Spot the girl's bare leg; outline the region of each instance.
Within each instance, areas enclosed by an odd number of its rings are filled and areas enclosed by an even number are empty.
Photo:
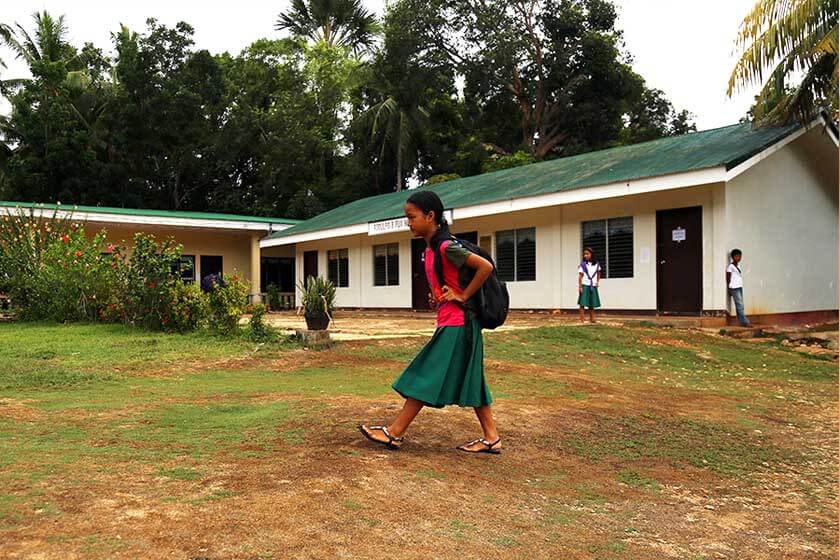
[[[483,430],[483,436],[485,440],[491,443],[497,441],[499,438],[498,432],[492,414],[492,409],[490,405],[485,405],[474,409]],[[479,449],[485,447],[484,445],[479,442],[471,446],[465,446],[466,450]]]
[[[595,323],[595,313],[594,308],[590,308],[590,321],[591,323]]]
[[[394,421],[388,427],[389,432],[396,437],[401,437],[405,432],[413,420],[423,407],[424,403],[415,399],[407,398],[402,409]]]
[[[579,310],[580,318],[580,322],[585,322],[585,310],[583,306],[580,306]]]

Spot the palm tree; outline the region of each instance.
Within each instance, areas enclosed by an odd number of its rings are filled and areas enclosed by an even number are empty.
[[[330,47],[340,46],[352,49],[356,53],[372,46],[380,28],[376,15],[365,9],[360,0],[293,0],[291,8],[280,15],[275,26],[277,30],[288,31],[295,37],[307,38],[315,42],[323,41]]]
[[[63,14],[56,19],[46,11],[34,13],[35,26],[34,39],[20,23],[15,23],[14,27],[4,24],[0,24],[0,41],[11,49],[15,53],[16,57],[24,60],[33,71],[43,63],[63,61],[70,66],[79,61],[75,50],[67,41],[67,28]],[[31,81],[29,78],[8,79],[0,83],[0,87],[7,91],[16,89]],[[84,70],[67,71],[67,79],[69,83],[85,83],[87,76]]]
[[[393,154],[396,165],[396,183],[398,192],[403,190],[405,169],[414,165],[418,148],[422,140],[429,118],[429,113],[425,108],[415,103],[401,101],[395,96],[389,96],[366,111],[363,117],[365,123],[370,130],[372,143],[379,146],[379,161],[381,166],[389,152]]]
[[[794,117],[805,123],[816,113],[818,103],[828,102],[831,106],[833,117],[837,119],[838,77],[838,0],[758,0],[752,10],[743,21],[736,42],[737,48],[743,52],[730,77],[727,93],[730,97],[735,90],[757,83],[764,83],[753,110],[757,120],[768,124],[784,122]],[[790,82],[801,74],[801,80],[795,88]]]

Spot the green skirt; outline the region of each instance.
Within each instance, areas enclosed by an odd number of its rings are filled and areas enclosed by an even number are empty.
[[[592,309],[599,308],[601,305],[597,287],[583,285],[583,292],[579,294],[578,303],[579,306]]]
[[[454,404],[464,407],[477,407],[492,404],[492,398],[484,376],[483,359],[483,344],[480,327],[475,319],[460,327],[439,327],[430,340],[391,387],[404,397],[415,399],[433,407],[439,408]]]

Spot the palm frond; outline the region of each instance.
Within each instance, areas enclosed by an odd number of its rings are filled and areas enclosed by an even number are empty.
[[[837,90],[838,0],[758,0],[742,23],[736,42],[737,47],[743,51],[731,74],[727,89],[728,96],[755,83],[764,84],[757,98],[754,112],[757,119],[774,123],[784,121],[793,116],[805,121],[821,100],[831,100],[830,93]],[[798,86],[788,95],[789,82],[798,74],[805,74]]]

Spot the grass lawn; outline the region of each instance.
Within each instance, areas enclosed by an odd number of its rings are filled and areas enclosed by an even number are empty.
[[[401,452],[389,452],[364,441],[354,428],[360,422],[378,423],[392,416],[402,403],[389,384],[424,342],[423,338],[343,343],[328,351],[313,352],[288,344],[261,345],[203,335],[162,335],[103,325],[0,324],[0,558],[467,558],[716,559],[837,558],[837,363],[790,351],[774,342],[745,342],[699,332],[641,327],[555,326],[487,335],[486,369],[505,446],[502,456],[463,456],[453,446],[480,435],[472,411],[455,408],[422,411]]]

